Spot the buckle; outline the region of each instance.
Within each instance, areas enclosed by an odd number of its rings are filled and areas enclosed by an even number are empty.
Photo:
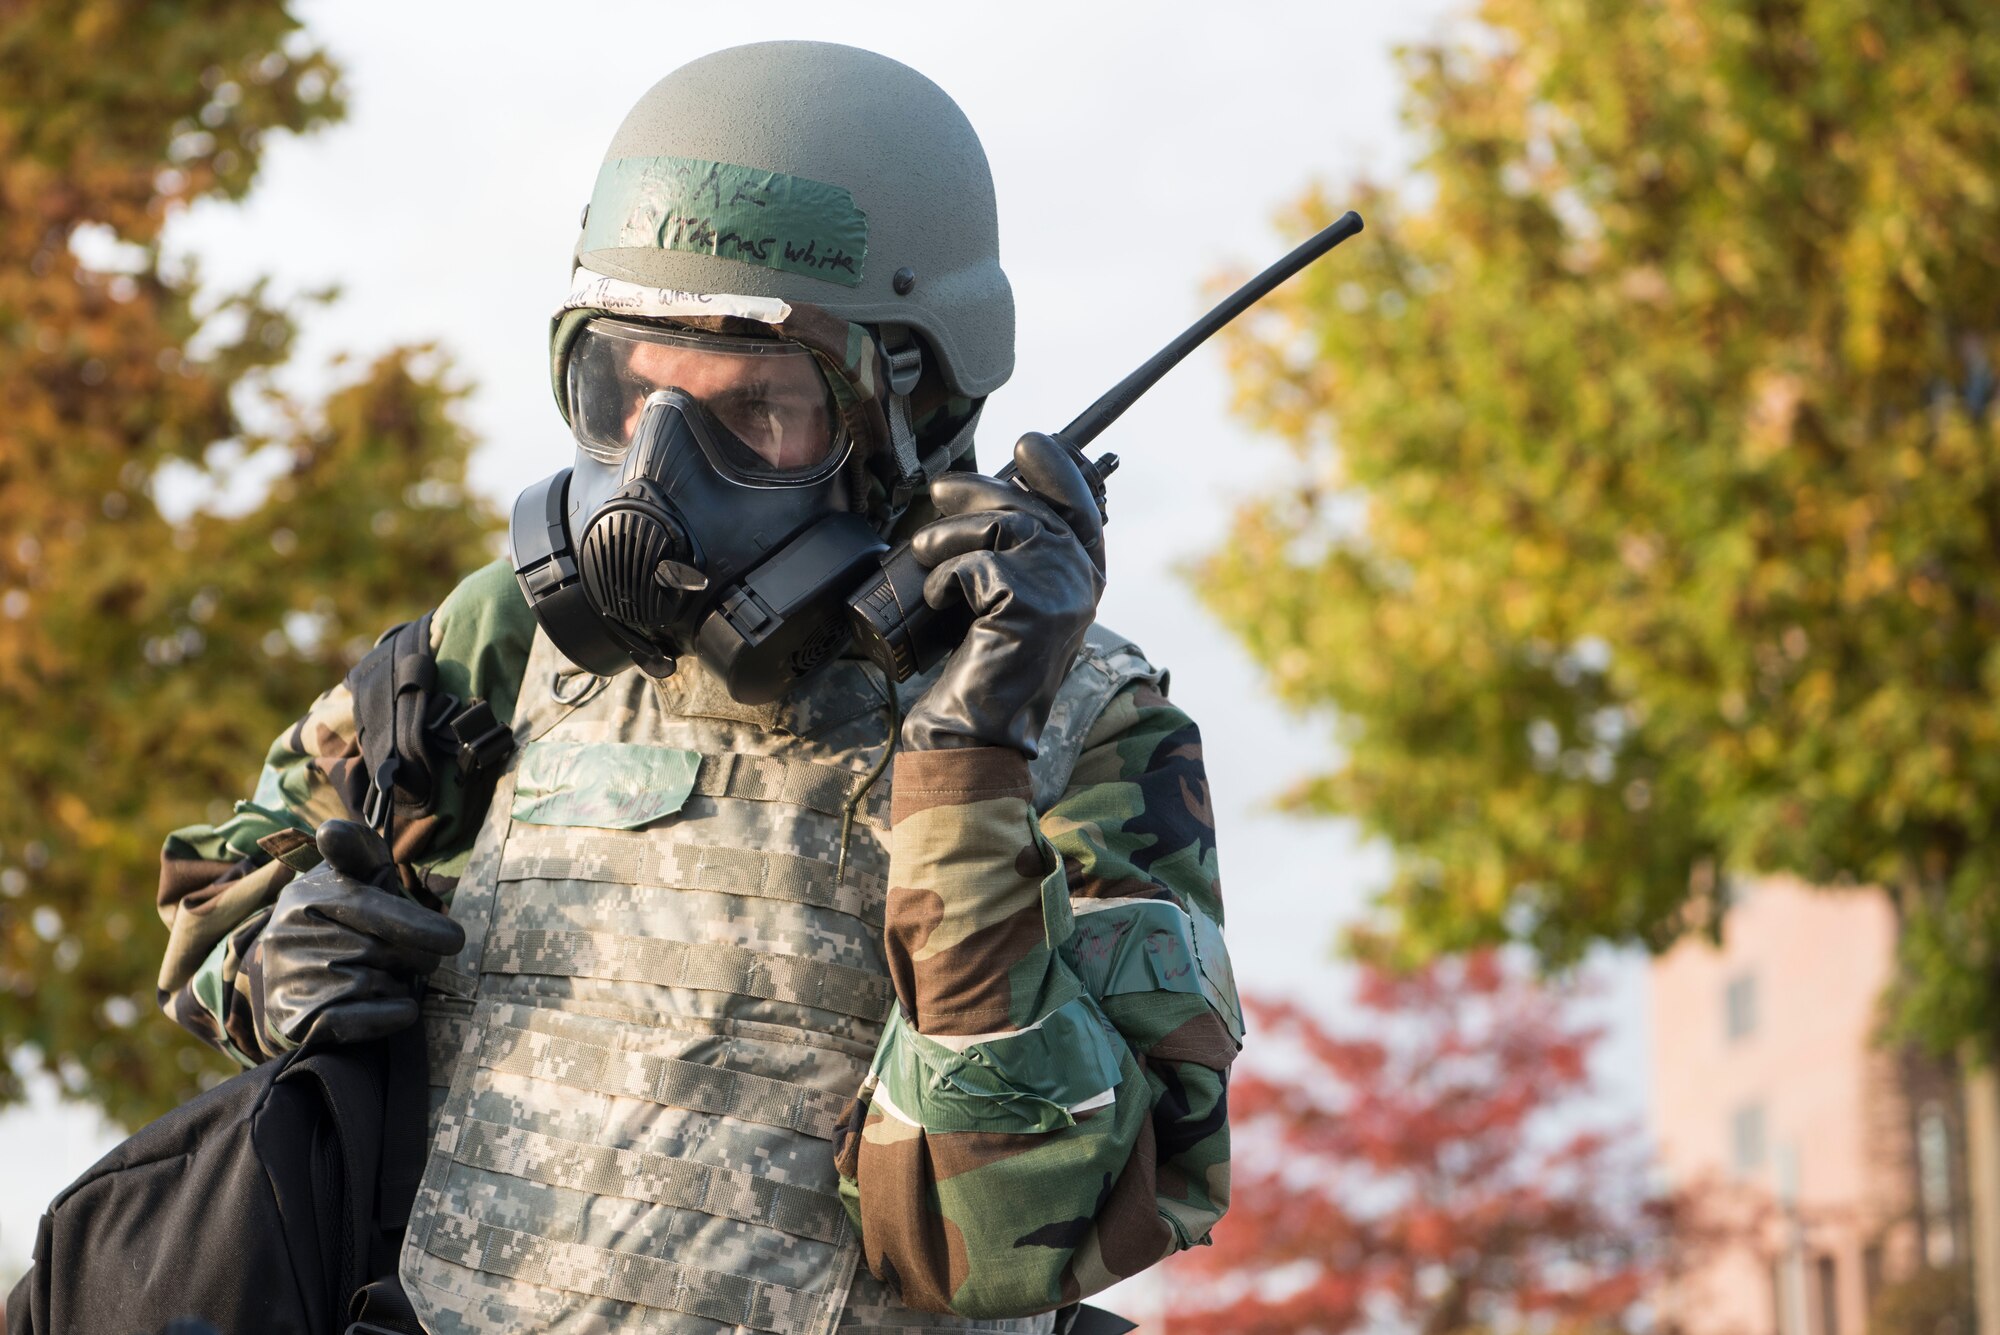
[[[921,347],[906,326],[883,326],[880,343],[886,365],[888,385],[894,395],[908,395],[921,378],[922,362]]]
[[[400,760],[391,754],[371,778],[370,787],[364,799],[362,814],[364,822],[386,839],[388,835],[395,779],[400,769]]]
[[[453,695],[441,692],[432,699],[425,731],[432,744],[451,755],[462,778],[470,778],[504,761],[514,748],[515,740],[510,729],[496,720],[487,701],[475,698],[463,704]]]

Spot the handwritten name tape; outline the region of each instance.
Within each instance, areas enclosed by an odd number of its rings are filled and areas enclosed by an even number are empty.
[[[614,248],[653,248],[709,255],[750,265],[809,276],[853,288],[861,283],[867,248],[867,220],[847,189],[789,174],[698,159],[661,156],[613,159],[603,165],[594,190],[582,244],[583,252]]]

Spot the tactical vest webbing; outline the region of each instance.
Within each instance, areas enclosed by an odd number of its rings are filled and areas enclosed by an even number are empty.
[[[631,672],[607,682],[576,673],[538,633],[513,721],[518,751],[499,784],[450,910],[466,929],[467,946],[433,976],[426,1014],[434,1088],[432,1146],[402,1256],[402,1283],[432,1335],[485,1335],[521,1331],[824,1334],[847,1329],[1048,1331],[1052,1316],[980,1323],[912,1311],[857,1265],[859,1248],[839,1199],[830,1143],[840,1111],[860,1086],[894,1000],[882,951],[892,724],[928,683],[903,683],[893,714],[879,674],[858,660],[840,660],[776,706],[740,706],[692,662],[663,684]],[[1120,687],[1159,674],[1128,644],[1095,629],[1060,695],[1032,772],[1038,808],[1061,796],[1091,728]],[[524,801],[521,776],[540,774]]]

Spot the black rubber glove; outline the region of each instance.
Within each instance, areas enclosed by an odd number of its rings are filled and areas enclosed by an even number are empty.
[[[1066,448],[1045,434],[1029,433],[1014,448],[1020,478],[1031,490],[979,474],[951,473],[934,481],[930,494],[942,517],[921,528],[912,540],[913,555],[931,571],[923,589],[927,603],[941,609],[963,600],[975,614],[970,633],[904,723],[904,746],[918,750],[981,746],[1009,746],[1032,758],[1051,708],[1093,617],[1104,586],[1102,525],[1091,491]]]
[[[401,1030],[417,1020],[419,982],[465,942],[463,928],[445,915],[423,907],[384,887],[395,883],[389,848],[375,831],[355,821],[330,820],[319,827],[315,841],[325,861],[284,887],[260,936],[263,1025],[295,1044],[339,1044],[366,1041]]]

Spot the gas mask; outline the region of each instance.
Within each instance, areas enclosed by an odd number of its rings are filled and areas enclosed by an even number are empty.
[[[526,489],[516,503],[510,532],[518,580],[542,627],[565,657],[592,673],[608,677],[634,664],[656,678],[671,674],[679,657],[696,653],[743,703],[763,703],[837,653],[850,638],[843,597],[875,567],[887,544],[850,505],[842,468],[854,447],[814,354],[791,341],[724,336],[597,317],[585,324],[569,353],[565,392],[578,449],[574,465]]]

